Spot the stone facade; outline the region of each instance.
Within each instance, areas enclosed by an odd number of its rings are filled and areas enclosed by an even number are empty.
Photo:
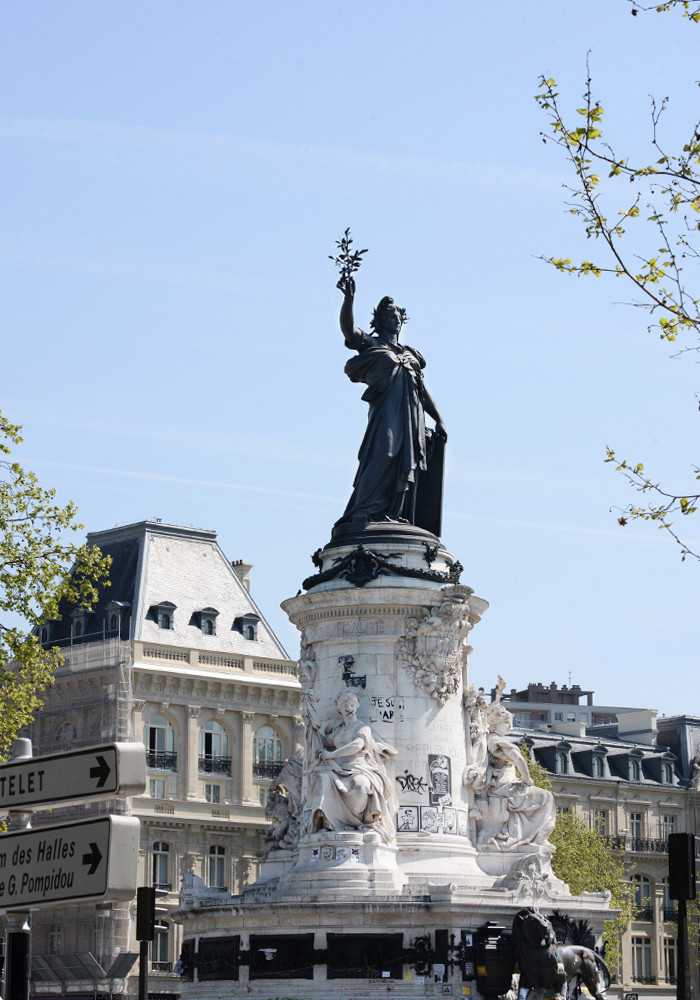
[[[34,825],[105,812],[127,811],[141,820],[139,884],[163,887],[164,928],[150,948],[150,992],[176,992],[180,981],[171,971],[181,951],[180,928],[170,920],[185,874],[197,876],[216,895],[241,890],[256,878],[260,866],[257,855],[267,823],[264,806],[271,783],[294,746],[294,728],[301,721],[297,664],[289,659],[248,592],[248,564],[230,564],[217,545],[215,532],[145,522],[88,536],[113,558],[111,585],[76,633],[74,616],[47,625],[46,643],[60,646],[66,659],[30,732],[35,755],[114,741],[143,740],[147,749],[147,789],[143,796],[35,815]],[[38,911],[33,918],[34,995],[48,995],[61,987],[112,990],[112,995],[135,995],[138,964],[120,956],[139,953],[135,935],[135,903],[61,907]],[[74,954],[95,956],[106,975],[89,983],[62,974]]]
[[[697,831],[697,781],[693,781],[693,760],[700,750],[700,718],[689,717],[656,718],[656,711],[624,710],[615,723],[587,729],[583,723],[560,724],[539,729],[516,729],[514,740],[527,743],[538,762],[550,771],[557,810],[576,810],[590,828],[597,828],[615,850],[623,854],[628,868],[626,876],[640,911],[627,930],[622,941],[621,992],[656,998],[676,996],[677,955],[674,935],[675,905],[668,895],[668,834]],[[698,965],[692,962],[696,991],[698,987]]]

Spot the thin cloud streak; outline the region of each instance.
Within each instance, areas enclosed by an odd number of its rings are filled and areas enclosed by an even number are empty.
[[[562,171],[516,170],[494,163],[420,156],[396,156],[339,145],[303,144],[222,133],[207,133],[75,119],[21,119],[0,117],[0,137],[14,141],[32,141],[53,146],[55,151],[105,164],[125,161],[130,168],[148,168],[179,175],[184,182],[200,184],[205,179],[229,183],[241,161],[264,160],[276,165],[282,160],[303,165],[402,176],[420,180],[429,179],[471,186],[482,185],[492,188],[516,183],[539,189],[550,189],[553,183],[563,183],[567,176]],[[194,162],[198,168],[193,174],[191,166]]]
[[[343,498],[248,484],[231,483],[110,468],[39,460],[27,461],[28,465],[53,467],[68,470],[86,472],[159,482],[227,489],[248,493],[253,493],[336,504],[343,504]],[[487,517],[446,511],[446,517],[457,520],[461,520],[505,526],[591,536],[613,537],[617,540],[625,539],[654,544],[663,541],[652,536],[628,532],[621,532],[542,522],[533,522]],[[692,540],[688,544],[694,544]]]
[[[28,459],[26,465],[52,467],[76,471],[97,473],[103,475],[111,475],[153,481],[227,489],[248,492],[333,503],[343,502],[337,497],[333,497],[297,491],[266,487],[255,485],[234,483],[173,476],[161,474],[140,472],[136,471],[57,462],[37,459],[33,461]]]

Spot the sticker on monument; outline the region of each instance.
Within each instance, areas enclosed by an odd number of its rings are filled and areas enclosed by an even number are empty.
[[[392,696],[386,697],[371,696],[369,700],[371,705],[377,710],[377,716],[380,721],[393,723],[395,720],[395,709],[402,713],[404,708],[404,702],[402,698],[396,699]],[[401,713],[401,720],[403,716]]]
[[[360,847],[351,847],[351,861],[356,862],[354,863],[359,863],[361,859],[360,856]]]
[[[335,857],[337,861],[342,862],[346,861],[349,855],[349,851],[347,847],[336,847],[335,852]]]
[[[443,797],[450,794],[451,790],[451,767],[450,758],[444,755],[428,754],[428,762],[430,789],[429,800],[431,805],[438,804]]]
[[[313,847],[311,853],[311,862],[316,864],[319,860],[320,856],[320,849],[317,847]]]
[[[457,815],[458,821],[458,832],[459,836],[463,837],[467,837],[468,835],[467,812],[463,810],[459,810]]]
[[[333,860],[334,856],[334,848],[331,846],[323,846],[321,853],[323,859],[327,861]]]
[[[452,807],[445,807],[443,811],[444,819],[444,833],[451,835],[457,835],[457,811]]]
[[[419,806],[400,806],[397,815],[397,832],[418,832],[419,828]]]
[[[432,833],[439,833],[438,821],[439,809],[429,806],[420,806],[420,829],[425,832]]]

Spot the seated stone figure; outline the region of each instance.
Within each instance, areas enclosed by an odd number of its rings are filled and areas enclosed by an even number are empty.
[[[525,758],[510,738],[513,722],[512,714],[500,703],[500,694],[505,685],[500,678],[496,700],[486,707],[484,699],[473,698],[467,702],[471,709],[472,761],[465,774],[465,783],[473,788],[475,795],[476,840],[478,845],[494,847],[502,851],[511,851],[536,846],[548,845],[548,838],[554,828],[556,817],[554,799],[550,791],[534,786]]]
[[[377,832],[385,842],[391,842],[395,836],[394,816],[397,810],[396,797],[385,768],[385,759],[396,754],[397,750],[375,735],[370,725],[356,718],[360,700],[352,692],[343,692],[335,703],[341,719],[326,722],[320,729],[323,745],[311,763],[308,775],[312,833],[326,829],[336,831],[353,830]]]

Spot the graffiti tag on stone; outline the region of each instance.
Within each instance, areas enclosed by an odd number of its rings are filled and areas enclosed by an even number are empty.
[[[418,794],[423,794],[427,787],[427,783],[424,778],[411,774],[406,770],[402,776],[396,776],[396,780],[400,785],[402,792],[414,792]]]

